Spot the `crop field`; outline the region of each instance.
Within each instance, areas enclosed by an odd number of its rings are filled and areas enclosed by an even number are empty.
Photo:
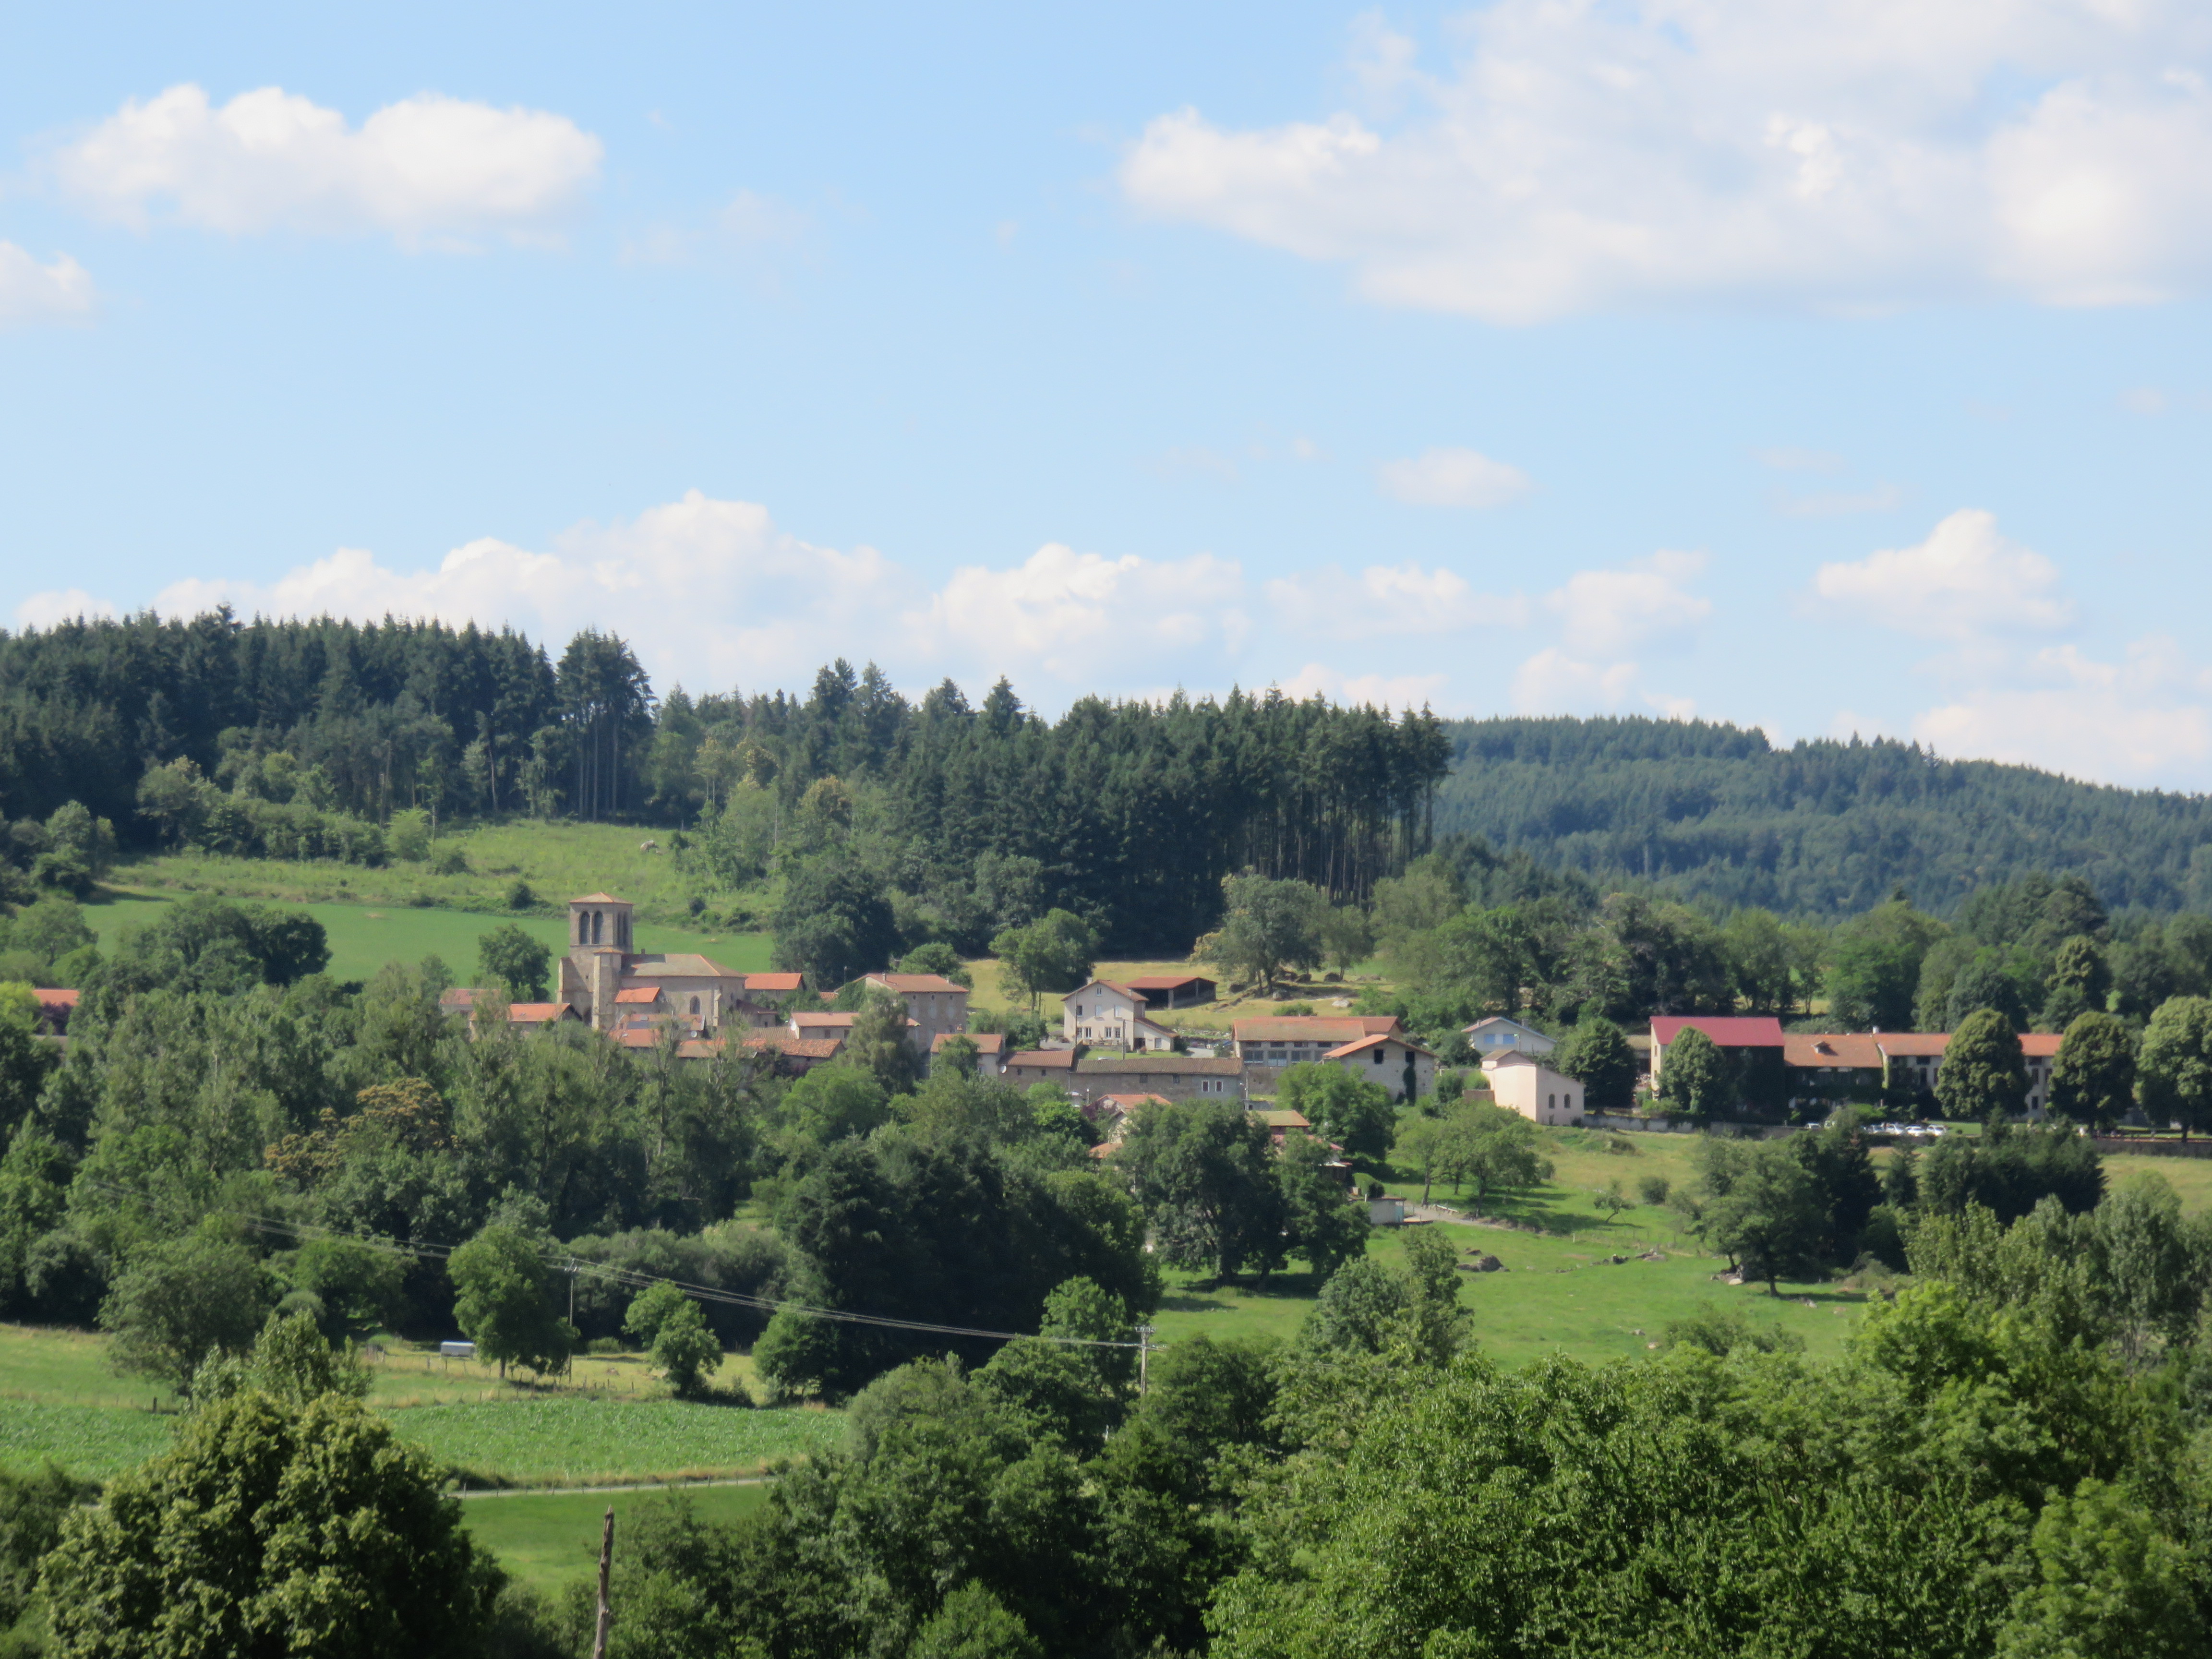
[[[763,1481],[739,1485],[692,1486],[674,1491],[606,1493],[577,1492],[476,1492],[463,1499],[463,1522],[476,1542],[495,1553],[501,1566],[520,1581],[552,1600],[571,1583],[588,1583],[595,1574],[605,1514],[611,1506],[616,1512],[616,1553],[620,1559],[630,1524],[647,1506],[676,1503],[686,1504],[703,1521],[727,1522],[759,1508],[767,1503],[771,1486]]]
[[[137,1407],[60,1405],[0,1397],[0,1468],[33,1468],[52,1461],[74,1474],[104,1480],[167,1449],[177,1419],[172,1415],[155,1415],[142,1402]]]
[[[388,961],[416,962],[431,954],[439,957],[461,983],[471,983],[476,971],[478,939],[508,919],[517,921],[556,954],[565,947],[565,918],[544,915],[511,917],[471,911],[318,902],[303,905],[325,929],[332,955],[328,971],[337,980],[367,980]],[[766,934],[708,933],[640,921],[635,930],[641,951],[700,951],[738,972],[767,970],[770,940]],[[174,900],[170,896],[135,890],[84,906],[84,918],[106,947],[123,927],[149,923]],[[234,896],[252,896],[210,879],[195,889]]]
[[[756,1409],[674,1401],[638,1355],[579,1356],[568,1379],[544,1389],[520,1376],[502,1382],[492,1366],[444,1361],[415,1349],[395,1348],[373,1365],[370,1404],[389,1413],[402,1432],[484,1484],[572,1484],[752,1474],[771,1461],[809,1455],[842,1434],[842,1415],[812,1408]],[[167,1389],[117,1375],[108,1363],[106,1338],[95,1333],[0,1325],[0,1467],[33,1466],[49,1458],[78,1473],[103,1479],[167,1446],[181,1404]],[[731,1397],[743,1401],[755,1379],[749,1358],[732,1355],[715,1380]]]
[[[754,1474],[776,1461],[803,1458],[836,1443],[845,1432],[842,1414],[812,1407],[763,1409],[690,1404],[669,1401],[629,1403],[553,1396],[484,1404],[453,1404],[397,1409],[389,1413],[398,1431],[477,1483],[531,1486],[589,1485]]]

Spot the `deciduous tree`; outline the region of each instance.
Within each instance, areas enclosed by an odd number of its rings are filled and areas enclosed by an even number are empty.
[[[2212,1000],[2198,997],[2178,997],[2168,1000],[2154,1012],[2145,1030],[2137,1060],[2140,1094],[2144,1109],[2154,1121],[2179,1122],[2185,1139],[2189,1131],[2212,1127]]]
[[[2010,1116],[2022,1111],[2028,1084],[2020,1038],[2011,1020],[2002,1011],[1983,1007],[1960,1021],[1945,1049],[1936,1086],[1936,1100],[1947,1116],[1954,1120],[1975,1120],[1996,1114]]]
[[[2057,1114],[2087,1127],[2107,1130],[2134,1109],[2137,1039],[2123,1021],[2108,1013],[2092,1011],[2081,1013],[2068,1025],[2052,1066],[2050,1091],[2050,1108]]]

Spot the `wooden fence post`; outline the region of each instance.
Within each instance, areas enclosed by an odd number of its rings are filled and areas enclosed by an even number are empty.
[[[611,1502],[604,1518],[602,1547],[599,1564],[596,1626],[592,1659],[605,1659],[611,1626],[610,1576],[615,1525],[615,1510]]]

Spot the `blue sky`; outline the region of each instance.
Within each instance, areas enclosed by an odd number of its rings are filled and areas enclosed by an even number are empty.
[[[1778,738],[1879,731],[2124,783],[2212,787],[2206,440],[2212,435],[2212,25],[2181,4],[1534,4],[1372,10],[1278,3],[1199,8],[363,8],[349,18],[234,6],[214,22],[162,8],[9,8],[0,94],[0,622],[149,606],[471,616],[561,639],[587,623],[623,631],[663,687],[800,686],[830,654],[877,659],[906,686],[1010,675],[1031,702],[1272,684],[1463,714],[1620,710],[1759,722]]]

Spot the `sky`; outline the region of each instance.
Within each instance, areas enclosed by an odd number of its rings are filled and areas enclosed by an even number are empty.
[[[561,642],[586,625],[622,634],[663,690],[803,689],[829,658],[873,662],[916,693],[950,675],[977,697],[1002,672],[1032,705],[1266,686],[1451,714],[1624,713],[1759,724],[1777,741],[1879,733],[2128,786],[2212,788],[2212,10],[2165,0],[1661,0],[1355,9],[1295,1],[1095,6],[44,7],[0,1],[0,623],[140,611],[469,617]]]

